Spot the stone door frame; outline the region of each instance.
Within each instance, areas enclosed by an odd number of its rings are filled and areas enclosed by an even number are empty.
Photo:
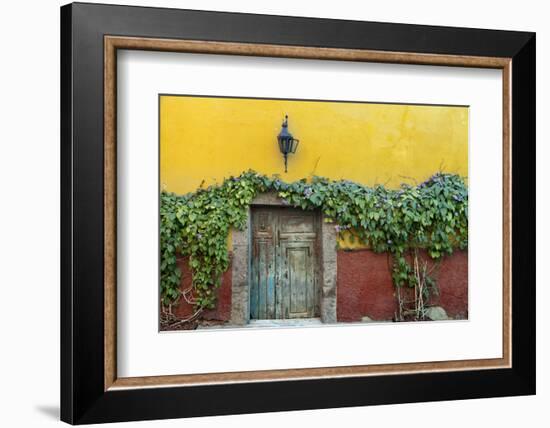
[[[247,217],[245,227],[241,230],[232,230],[232,287],[231,324],[238,325],[246,325],[250,319],[250,296],[251,246],[252,241],[251,232],[251,207],[260,206],[288,207],[274,192],[259,194],[247,209]],[[337,261],[336,232],[333,223],[327,222],[322,215],[320,229],[321,236],[320,243],[320,271],[319,275],[320,299],[320,314],[322,323],[337,323],[337,318],[336,306],[337,286],[336,276],[337,272]]]

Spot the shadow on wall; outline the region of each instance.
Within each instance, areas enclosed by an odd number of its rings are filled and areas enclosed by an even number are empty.
[[[37,405],[39,406],[35,406],[35,409],[47,417],[51,419],[59,420],[60,418],[60,410],[59,406],[55,405]]]

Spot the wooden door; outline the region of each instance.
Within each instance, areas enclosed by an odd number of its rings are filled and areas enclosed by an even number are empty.
[[[252,245],[250,306],[252,319],[274,319],[307,318],[318,316],[319,312],[318,290],[316,285],[317,259],[317,239],[318,217],[316,213],[288,208],[254,208],[252,212]]]
[[[278,317],[275,308],[276,296],[275,292],[276,280],[276,241],[277,229],[276,227],[277,217],[274,212],[267,210],[252,210],[252,229],[251,274],[250,307],[252,319],[274,319]]]

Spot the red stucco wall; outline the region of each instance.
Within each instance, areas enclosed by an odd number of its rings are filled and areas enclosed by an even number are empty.
[[[360,321],[362,317],[367,316],[374,320],[390,320],[394,318],[397,308],[389,265],[390,261],[386,254],[376,254],[369,250],[357,250],[355,251],[339,251],[337,262],[337,315],[338,321]],[[434,272],[439,289],[439,296],[434,296],[430,304],[442,306],[446,310],[448,317],[459,318],[468,318],[468,259],[466,251],[457,251],[451,256],[446,257]]]
[[[390,261],[386,254],[377,254],[369,250],[340,251],[337,256],[337,321],[360,321],[362,317],[367,316],[374,320],[390,320],[394,318],[396,307],[396,301],[389,266]],[[468,318],[468,259],[466,251],[457,251],[451,256],[445,258],[436,272],[437,281],[440,293],[429,303],[442,306],[451,318]],[[221,286],[217,291],[217,309],[205,311],[203,319],[229,321],[231,314],[231,267],[223,274]],[[182,272],[182,290],[190,285],[191,277],[187,258],[179,258],[178,264]],[[181,299],[179,305],[172,309],[175,315],[183,318],[192,314],[192,307]]]
[[[438,274],[439,297],[434,298],[433,303],[442,306],[446,311],[448,315],[454,318],[468,319],[468,255],[467,251],[457,251],[451,256],[446,258],[441,265]]]
[[[358,250],[354,251],[338,251],[337,258],[337,321],[360,321],[363,316],[367,316],[375,320],[390,320],[394,317],[395,305],[394,291],[390,272],[388,267],[390,262],[386,254],[377,254],[369,250]]]
[[[212,310],[206,310],[202,315],[202,319],[228,321],[231,315],[231,282],[232,278],[231,271],[231,263],[229,268],[222,276],[220,287],[216,290],[217,294],[217,299],[216,308]],[[178,265],[182,274],[181,289],[187,289],[191,284],[191,274],[188,263],[188,257],[178,259]],[[181,318],[185,318],[193,314],[193,307],[186,303],[181,297],[179,305],[172,308],[172,312],[177,316]]]

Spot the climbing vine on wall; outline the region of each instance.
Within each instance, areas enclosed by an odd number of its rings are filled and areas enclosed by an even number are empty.
[[[204,309],[215,308],[215,289],[219,286],[222,274],[229,266],[227,239],[231,228],[242,229],[245,224],[248,206],[258,193],[275,191],[288,205],[306,210],[320,209],[329,221],[334,221],[337,232],[370,247],[374,252],[386,252],[392,255],[391,269],[399,305],[398,319],[404,319],[401,287],[414,288],[414,317],[423,318],[424,304],[435,284],[427,264],[419,255],[419,251],[425,251],[430,258],[437,262],[445,255],[450,255],[455,248],[464,249],[468,244],[468,191],[463,179],[458,175],[437,173],[418,185],[402,184],[398,190],[388,189],[381,185],[370,187],[346,180],[334,181],[319,177],[287,183],[276,177],[267,177],[251,170],[225,180],[220,184],[198,189],[196,192],[181,196],[166,192],[161,192],[160,222],[161,254],[161,296],[163,305],[170,305],[182,298],[195,306],[197,315]],[[180,273],[176,260],[177,254],[189,257],[189,265],[192,272],[192,286],[185,290],[180,290]]]

